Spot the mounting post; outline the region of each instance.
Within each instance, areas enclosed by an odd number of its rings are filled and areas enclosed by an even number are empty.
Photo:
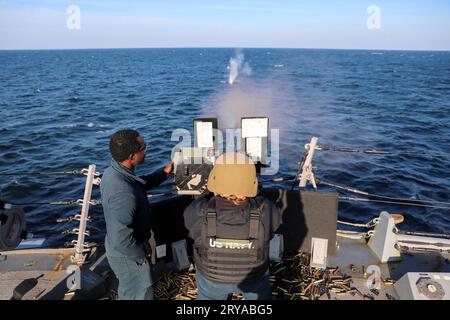
[[[312,137],[311,142],[305,146],[307,150],[307,155],[303,164],[302,170],[301,174],[299,178],[300,182],[299,183],[299,187],[305,187],[308,181],[312,184],[315,189],[317,189],[317,188],[314,176],[312,164],[312,161],[317,144],[318,138],[316,137]]]
[[[85,239],[87,222],[88,218],[89,208],[94,180],[96,171],[95,172],[96,168],[95,164],[91,164],[88,169],[85,188],[83,201],[82,206],[78,231],[78,238],[75,244],[75,253],[71,256],[71,261],[81,266],[85,261],[86,256],[85,252],[90,250],[86,248]]]

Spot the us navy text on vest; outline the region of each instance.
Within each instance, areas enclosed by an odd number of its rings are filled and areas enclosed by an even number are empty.
[[[225,239],[217,238],[210,238],[209,241],[209,246],[213,248],[238,249],[236,250],[249,249],[254,249],[253,244],[251,241],[247,240]]]

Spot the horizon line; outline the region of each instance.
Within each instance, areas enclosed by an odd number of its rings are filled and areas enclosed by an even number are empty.
[[[20,49],[4,48],[0,48],[0,51],[48,51],[93,50],[116,50],[121,49],[125,50],[148,49],[273,49],[309,50],[337,50],[348,51],[352,50],[359,51],[401,51],[424,52],[450,52],[450,49],[392,49],[370,48],[342,48],[320,47],[267,47],[263,46],[259,47],[247,47],[237,46],[235,47],[229,46],[160,46],[156,46],[152,47],[95,47],[73,48],[26,48]]]

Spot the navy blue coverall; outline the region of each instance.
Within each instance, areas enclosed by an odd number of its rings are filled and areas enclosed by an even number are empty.
[[[149,241],[151,234],[151,220],[150,209],[147,197],[147,190],[159,185],[167,179],[167,174],[161,169],[147,176],[138,177],[131,171],[112,159],[111,164],[104,172],[101,183],[101,196],[106,225],[106,232],[105,245],[108,261],[119,282],[118,295],[121,300],[146,300],[153,299],[152,281],[151,270],[146,255],[150,248]]]

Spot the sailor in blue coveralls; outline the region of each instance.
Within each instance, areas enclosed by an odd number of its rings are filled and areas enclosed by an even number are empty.
[[[146,191],[163,183],[174,168],[171,161],[166,167],[146,176],[139,177],[134,174],[135,167],[144,161],[147,147],[144,140],[137,131],[130,129],[124,129],[113,134],[110,139],[109,147],[112,157],[111,166],[104,171],[101,183],[101,196],[106,225],[105,249],[108,261],[114,273],[119,280],[118,295],[120,300],[153,300],[152,280],[151,271],[148,259],[151,254],[149,242],[151,234],[151,216]]]

